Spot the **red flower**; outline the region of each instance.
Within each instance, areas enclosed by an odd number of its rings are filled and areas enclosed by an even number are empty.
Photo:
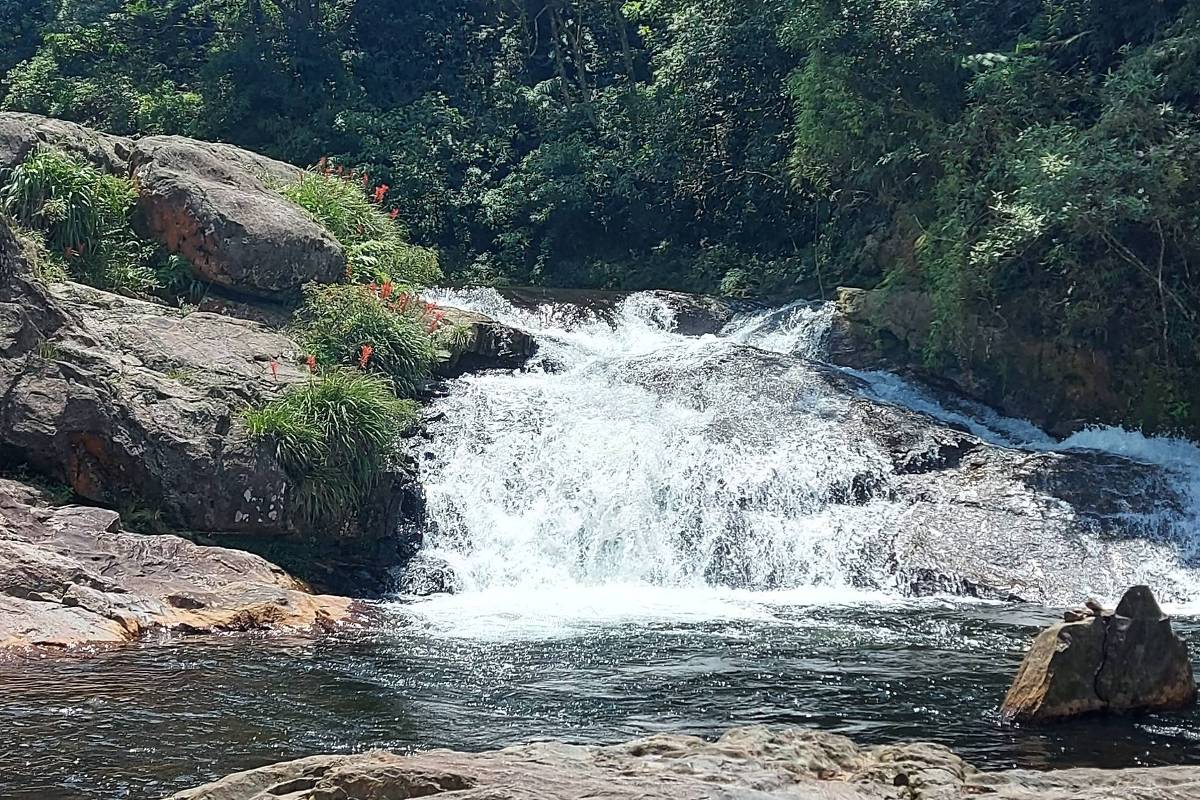
[[[306,360],[307,367],[310,373],[315,373],[317,369],[317,361],[314,355],[309,355]]]
[[[359,361],[359,365],[360,369],[365,369],[367,366],[374,352],[373,346],[369,344],[364,344],[361,349]]]
[[[394,290],[394,286],[391,280],[385,280],[379,291],[380,298],[386,301],[392,294]]]
[[[382,204],[389,188],[387,184],[382,184],[376,188],[374,194],[374,200],[376,204]]]
[[[395,221],[397,218],[399,213],[399,209],[394,209],[390,212],[389,216],[392,221]]]
[[[412,295],[408,294],[404,294],[400,299],[399,305],[399,309],[401,312],[406,311],[412,300]]]
[[[269,364],[270,370],[274,380],[278,381],[278,371],[279,365],[277,361],[272,360]]]

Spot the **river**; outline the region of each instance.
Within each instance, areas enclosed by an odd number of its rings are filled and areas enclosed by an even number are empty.
[[[371,625],[317,641],[279,637],[156,640],[86,659],[51,658],[0,665],[0,798],[154,798],[235,770],[310,753],[445,746],[474,751],[544,737],[591,744],[657,731],[715,734],[736,723],[814,724],[870,743],[922,738],[947,744],[983,767],[1163,764],[1200,760],[1200,712],[1080,722],[1043,730],[1002,729],[996,708],[1031,636],[1063,607],[1093,594],[1110,603],[1130,583],[1151,582],[1196,654],[1200,653],[1200,569],[1196,542],[1200,453],[1191,443],[1111,430],[1086,431],[1059,444],[1027,424],[881,373],[851,373],[822,363],[831,310],[802,304],[740,317],[717,336],[683,338],[671,331],[671,309],[656,298],[634,295],[606,318],[563,307],[516,309],[491,291],[437,296],[531,329],[542,346],[530,371],[464,377],[432,409],[428,439],[417,444],[430,511],[423,552],[392,600],[376,604]],[[450,586],[455,594],[415,595]]]

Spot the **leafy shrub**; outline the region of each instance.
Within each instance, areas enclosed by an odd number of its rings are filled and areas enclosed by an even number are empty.
[[[293,496],[300,517],[314,524],[327,524],[343,530],[377,485],[379,477],[395,453],[395,441],[416,420],[416,406],[412,401],[397,399],[387,378],[353,370],[334,370],[314,377],[307,383],[293,388],[279,399],[245,414],[245,422],[252,436],[272,440],[281,463],[298,484]]]
[[[294,333],[300,345],[322,367],[348,367],[356,365],[386,374],[392,381],[398,394],[411,396],[428,374],[437,354],[433,334],[437,319],[426,319],[426,307],[411,295],[385,292],[358,284],[321,286],[311,285],[305,289],[305,301],[296,318]]]
[[[43,148],[35,151],[11,172],[0,191],[0,201],[5,211],[25,227],[39,232],[44,239],[48,259],[60,260],[58,271],[78,280],[101,287],[144,293],[160,286],[154,267],[159,248],[140,239],[131,228],[131,216],[136,196],[130,181],[106,174],[74,157],[52,149]]]
[[[359,183],[358,177],[312,172],[302,177],[300,181],[281,190],[284,196],[305,209],[327,228],[345,249],[350,279],[390,281],[417,287],[432,285],[442,277],[436,254],[431,250],[407,243],[405,232],[365,191],[366,181]]]

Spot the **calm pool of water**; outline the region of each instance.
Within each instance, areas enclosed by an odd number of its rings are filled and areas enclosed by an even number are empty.
[[[149,643],[84,659],[60,657],[0,664],[0,796],[9,800],[99,798],[156,798],[239,769],[314,753],[440,747],[480,750],[546,737],[581,743],[608,743],[658,731],[714,735],[731,726],[758,723],[809,725],[844,733],[866,743],[920,738],[945,743],[982,767],[1092,765],[1105,767],[1200,762],[1200,712],[1095,720],[1041,730],[1001,729],[995,711],[1031,635],[1052,617],[1041,608],[926,603],[915,607],[758,606],[724,619],[651,618],[506,629],[501,621],[490,636],[448,636],[435,620],[400,606],[386,607],[388,622],[376,630],[317,641],[225,638]],[[1177,622],[1195,653],[1200,653],[1200,623]]]

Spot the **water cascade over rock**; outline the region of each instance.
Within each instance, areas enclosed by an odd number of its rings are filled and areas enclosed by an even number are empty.
[[[1133,583],[1150,583],[1171,603],[1199,597],[1197,574],[1191,567],[1197,455],[1192,445],[1112,430],[1086,432],[1059,444],[1031,426],[951,398],[938,398],[887,373],[863,373],[829,366],[823,359],[833,308],[803,304],[737,317],[717,336],[685,337],[675,331],[669,298],[635,294],[603,316],[555,303],[520,311],[489,289],[435,298],[485,313],[534,333],[541,350],[528,371],[466,377],[440,403],[422,465],[431,518],[424,552],[438,571],[450,564],[463,591],[536,592],[618,586],[730,590],[970,595],[1064,604],[1089,593],[1112,598]]]

